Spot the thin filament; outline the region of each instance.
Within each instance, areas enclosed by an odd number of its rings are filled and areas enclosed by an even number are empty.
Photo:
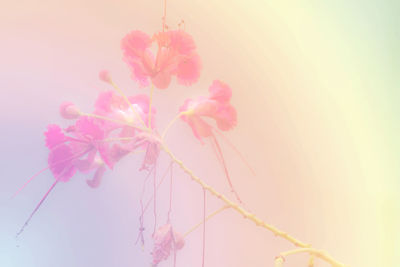
[[[140,238],[142,246],[144,245],[144,239],[143,235],[144,227],[144,221],[143,216],[144,212],[143,205],[143,199],[145,191],[145,186],[147,181],[150,176],[150,175],[154,169],[154,166],[148,173],[144,181],[143,182],[142,191],[140,200],[141,212],[141,216],[139,217],[139,221],[140,225],[139,232],[137,239],[135,243],[136,245]]]
[[[45,168],[36,173],[25,182],[23,186],[22,186],[15,192],[11,198],[13,198],[19,194],[20,192],[21,191],[36,177],[45,171],[49,169],[49,166]]]
[[[42,198],[28,218],[20,230],[17,234],[16,237],[18,237],[24,230],[29,223],[32,218],[34,215],[38,210],[47,197],[59,181],[57,180],[56,180],[49,189],[46,193]]]
[[[168,1],[164,0],[164,12],[162,20],[163,24],[162,26],[163,28],[163,32],[165,31],[166,25],[166,8],[167,2]]]
[[[122,121],[116,120],[106,117],[95,114],[87,113],[81,113],[81,116],[84,116],[91,117],[107,121],[113,122],[117,124],[129,126],[143,131],[147,131],[147,129],[137,126],[133,125],[133,124]]]
[[[153,203],[154,211],[153,209],[154,217],[154,226],[153,233],[152,235],[154,236],[157,226],[157,193],[156,174],[156,165],[155,165],[154,169],[153,178],[153,190],[154,196],[153,201],[154,199]],[[154,163],[156,164],[158,163]]]
[[[128,98],[118,86],[113,82],[111,82],[112,85],[116,90],[124,99],[125,101],[129,106],[132,111],[139,120],[141,124],[145,127],[147,126],[145,124],[141,117],[135,109],[132,104],[129,100]]]
[[[238,155],[243,162],[253,175],[257,175],[256,174],[254,170],[249,163],[245,158],[243,155],[233,144],[221,131],[214,127],[212,127],[215,132],[232,148]]]
[[[171,163],[165,172],[163,176],[159,182],[157,186],[157,190],[159,188],[165,179],[166,176],[168,172],[170,167],[171,167],[172,163],[171,161]],[[150,205],[152,200],[153,200],[153,197],[155,196],[151,196],[151,197],[146,204],[145,209],[144,207],[144,212],[146,212],[146,211]]]
[[[19,194],[31,181],[39,175],[50,168],[50,166],[47,166],[47,167],[41,170],[35,174],[26,181],[23,186],[22,186],[15,192],[11,198],[13,198]],[[91,150],[91,148],[89,148],[66,159],[61,160],[53,164],[53,166],[66,162],[66,161],[75,159],[80,157],[85,154]]]
[[[221,148],[215,136],[213,134],[212,137],[217,149],[217,151],[220,157],[224,170],[225,173],[229,184],[232,192],[235,196],[238,201],[242,204],[243,203],[239,196],[239,195],[235,189],[234,188],[231,180],[230,177],[228,170],[226,166],[226,163],[223,156]]]

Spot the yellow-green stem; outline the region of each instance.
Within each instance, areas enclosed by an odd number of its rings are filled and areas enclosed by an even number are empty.
[[[163,140],[165,136],[168,131],[171,127],[181,116],[185,114],[185,112],[181,112],[175,116],[168,124],[162,133],[162,138]]]
[[[308,267],[314,267],[315,256],[314,255],[310,255],[309,262],[308,263]]]
[[[202,188],[209,192],[216,197],[223,201],[226,205],[235,210],[245,218],[250,220],[257,225],[270,231],[276,235],[290,242],[296,246],[301,248],[294,251],[304,252],[308,252],[332,264],[333,267],[346,267],[342,264],[335,260],[325,252],[311,248],[311,245],[303,242],[299,240],[285,232],[280,230],[274,226],[267,223],[262,220],[255,215],[249,212],[239,205],[230,200],[224,195],[220,193],[197,176],[188,168],[184,164],[182,161],[175,157],[175,156],[169,149],[165,144],[161,144],[163,149],[170,157],[174,162],[178,164],[183,171],[190,176],[192,180],[199,184]],[[282,266],[283,262],[283,256],[286,254],[280,254],[282,255],[276,259],[275,266]],[[292,253],[291,251],[286,253]]]
[[[288,251],[280,253],[280,255],[275,259],[278,260],[279,258],[283,259],[288,256],[291,255],[302,253],[309,253],[311,257],[317,257],[323,260],[332,265],[332,267],[345,267],[345,265],[337,261],[327,254],[326,252],[309,247],[310,248],[301,248]]]
[[[224,206],[214,212],[210,214],[206,217],[205,221],[207,221],[219,213],[226,209],[231,208],[228,206]],[[185,237],[191,233],[203,224],[203,221],[199,223],[194,226],[183,235]]]

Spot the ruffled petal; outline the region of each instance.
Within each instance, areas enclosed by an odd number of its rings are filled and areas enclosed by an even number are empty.
[[[181,54],[188,55],[197,48],[194,41],[191,35],[184,31],[180,30],[172,30],[174,31],[169,31],[170,43],[170,47],[176,51]]]
[[[67,140],[67,138],[62,131],[62,130],[58,125],[52,124],[47,126],[47,130],[44,134],[45,136],[45,142],[46,146],[50,149],[52,149],[56,146],[63,143]]]
[[[136,58],[141,58],[146,49],[151,45],[151,39],[148,35],[141,31],[136,30],[129,33],[122,39],[121,43],[121,47],[124,52],[124,55],[129,57]]]
[[[217,124],[218,128],[224,131],[226,131],[232,129],[237,123],[237,116],[236,111],[231,105],[227,105],[227,106],[218,111],[218,112],[215,117]]]
[[[218,80],[214,80],[212,84],[209,88],[210,95],[210,99],[214,99],[222,103],[224,103],[230,101],[232,95],[232,91],[230,87],[226,84]]]
[[[104,133],[100,126],[95,123],[95,119],[84,116],[77,120],[76,125],[75,123],[76,128],[76,132],[86,138],[88,138],[91,140],[99,140],[103,139],[105,134]]]
[[[62,144],[51,150],[49,156],[48,161],[49,167],[55,178],[60,181],[65,182],[69,181],[71,177],[75,174],[76,170],[73,164],[73,161],[75,156],[72,152],[69,146]]]

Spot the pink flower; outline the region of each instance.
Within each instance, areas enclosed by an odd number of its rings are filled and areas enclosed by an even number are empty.
[[[149,97],[146,95],[129,96],[128,99],[135,111],[134,113],[131,108],[121,96],[117,95],[112,91],[108,91],[99,95],[95,105],[95,114],[101,115],[122,122],[131,123],[136,126],[142,127],[145,126],[139,122],[142,121],[148,126],[149,114]],[[126,125],[122,125],[117,123],[103,121],[104,127],[113,131],[120,130],[118,137],[125,138],[128,139],[117,146],[114,145],[111,149],[112,158],[115,160],[138,148],[142,148],[146,150],[145,156],[140,170],[149,170],[150,166],[155,164],[159,154],[160,149],[159,144],[160,142],[158,134],[154,131],[150,133],[145,132]],[[155,125],[155,117],[156,109],[152,106],[152,112],[151,129],[154,129]],[[141,119],[138,118],[139,115]]]
[[[51,149],[60,144],[64,143],[67,139],[67,138],[62,131],[62,129],[57,125],[51,124],[53,125],[48,125],[48,130],[44,133],[45,135],[45,140],[46,146],[50,149]]]
[[[49,167],[55,178],[59,181],[67,182],[78,171],[85,173],[96,168],[100,168],[103,164],[101,162],[105,163],[112,169],[115,160],[111,157],[109,145],[105,142],[103,140],[106,134],[96,122],[94,119],[86,117],[81,117],[76,122],[74,126],[68,128],[68,132],[66,132],[72,136],[67,136],[58,125],[49,125],[48,129],[45,133],[46,139],[46,145],[50,150],[48,161]],[[104,171],[97,171],[95,176],[103,173]],[[99,160],[96,161],[97,153]]]
[[[142,145],[145,149],[145,155],[140,170],[146,170],[150,171],[150,166],[155,165],[157,161],[160,151],[160,145],[161,141],[159,135],[155,132],[153,132],[149,134],[142,134],[138,139],[138,143],[142,142],[143,145]]]
[[[199,78],[201,66],[201,62],[199,57],[195,50],[196,46],[191,36],[186,32],[179,30],[171,30],[171,31],[156,33],[152,39],[146,34],[140,31],[132,31],[122,39],[121,46],[124,53],[124,61],[131,67],[133,74],[133,78],[138,81],[141,86],[149,86],[149,80],[159,89],[164,89],[168,87],[171,81],[171,77],[175,75],[179,83],[185,85],[190,85],[196,82]],[[157,42],[157,52],[155,56],[151,51],[151,46],[153,42]]]
[[[160,262],[167,259],[172,251],[176,254],[176,251],[182,249],[184,245],[184,239],[182,235],[178,233],[173,230],[171,224],[166,224],[166,225],[159,227],[155,233],[153,237],[154,243],[153,251],[152,252],[153,260],[152,262],[153,266],[157,266]]]
[[[235,126],[237,122],[236,110],[234,108],[230,103],[230,99],[232,95],[232,92],[229,86],[221,81],[215,80],[209,89],[210,97],[200,97],[195,100],[187,99],[181,107],[179,112],[183,112],[182,119],[189,124],[195,136],[200,140],[204,137],[208,137],[212,135],[212,126],[207,123],[204,119],[206,117],[211,118],[215,120],[219,129],[225,131],[229,130]]]
[[[111,119],[127,123],[131,123],[136,126],[143,126],[142,121],[148,126],[149,110],[149,97],[146,95],[139,95],[127,97],[132,107],[127,103],[123,97],[118,95],[112,91],[108,91],[106,92],[100,93],[95,103],[95,109],[94,113],[98,115],[105,116]],[[155,126],[155,116],[156,110],[153,106],[152,111],[152,128],[156,127]],[[123,127],[124,125],[112,123],[107,122],[111,128],[119,127]],[[103,123],[107,123],[104,120]],[[130,129],[134,129],[131,126]]]

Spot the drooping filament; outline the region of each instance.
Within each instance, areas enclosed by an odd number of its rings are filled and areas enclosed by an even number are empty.
[[[18,238],[21,233],[22,235],[22,233],[26,227],[27,226],[34,215],[43,203],[50,193],[54,188],[59,181],[57,180],[56,180],[49,189],[46,193],[42,198],[33,211],[20,230],[17,234],[16,237]]]
[[[233,193],[240,204],[242,204],[243,203],[239,195],[235,189],[234,188],[231,180],[230,175],[227,168],[226,163],[223,156],[221,148],[215,136],[216,135],[211,135],[212,139],[213,145],[215,145],[217,156],[217,157],[222,165],[223,168],[227,179],[232,193]]]
[[[214,132],[216,132],[229,146],[233,149],[235,153],[237,153],[239,157],[246,166],[250,171],[253,175],[257,175],[256,174],[254,170],[246,159],[243,155],[235,146],[221,131],[214,127],[212,127]]]
[[[156,177],[157,179],[156,170],[156,164],[157,164],[156,162],[154,166],[153,179],[153,192],[154,196],[153,199],[153,203],[154,211],[153,209],[154,217],[154,227],[152,236],[153,235],[154,235],[156,231],[157,225],[157,184]]]
[[[32,180],[42,173],[50,168],[49,166],[45,168],[44,168],[36,173],[27,180],[13,195],[12,198],[13,198],[19,194]]]
[[[139,218],[141,225],[139,230],[141,230],[136,241],[136,244],[143,234],[142,232],[144,231],[143,218],[145,213],[150,206],[150,205],[153,200],[154,196],[153,194],[147,202],[145,206],[143,204],[143,200],[145,189],[145,184],[143,184],[143,186],[141,198],[140,202],[141,206],[141,214]],[[162,177],[158,183],[157,185],[157,189],[159,188],[165,179],[173,163],[171,162],[165,171]],[[152,168],[147,175],[145,179],[144,183],[148,183],[147,182],[153,170]]]
[[[139,229],[139,233],[136,241],[135,243],[136,245],[140,238],[141,241],[141,245],[144,246],[144,238],[143,233],[145,229],[144,226],[144,214],[145,210],[143,206],[143,199],[145,191],[145,186],[151,174],[154,170],[155,167],[153,165],[153,167],[148,173],[144,181],[143,182],[142,191],[140,201],[141,211],[141,215],[139,218],[140,227]]]
[[[15,192],[11,198],[13,198],[19,194],[23,189],[39,175],[50,168],[50,166],[47,166],[47,167],[39,171],[32,176]],[[68,158],[64,159],[61,160],[52,164],[52,166],[55,166],[64,162],[76,159],[82,156],[90,151],[89,149],[85,149],[85,150],[79,153],[77,153]]]

